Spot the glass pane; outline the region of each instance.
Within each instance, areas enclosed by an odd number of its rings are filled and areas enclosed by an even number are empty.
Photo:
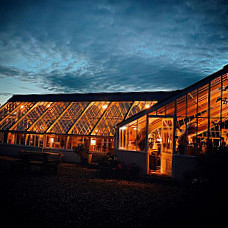
[[[73,102],[70,107],[62,116],[54,125],[49,131],[50,132],[55,133],[59,133],[66,134],[72,126],[74,123],[82,113],[87,106],[89,102]]]
[[[220,118],[221,104],[221,77],[219,77],[211,81],[211,85],[210,100],[210,117],[216,117]]]
[[[151,112],[150,111],[149,115],[156,115],[156,110]]]
[[[194,122],[191,122],[187,124],[186,135],[187,133],[187,142],[186,155],[191,156],[192,156],[196,155],[197,149],[197,128],[198,130],[197,125],[198,127],[197,122],[197,120],[194,120]]]
[[[197,90],[196,90],[189,92],[187,95],[187,115],[188,117],[195,116],[197,111]]]
[[[185,117],[186,115],[186,96],[182,96],[181,98],[177,99],[177,116],[181,116]]]
[[[20,102],[7,102],[6,104],[1,107],[0,112],[0,121],[13,111],[14,109],[20,105]]]
[[[74,127],[70,132],[72,134],[84,135],[88,135],[98,122],[98,121],[107,108],[109,104],[109,102],[93,102],[90,107],[86,110],[86,112],[82,114],[79,119],[76,123]]]
[[[131,109],[127,117],[128,118],[133,115],[134,115],[143,110],[148,109],[155,105],[158,102],[156,101],[136,101],[133,103],[133,107],[131,107]]]
[[[206,141],[207,140],[208,124],[208,118],[198,118],[198,134],[197,132],[198,137],[199,137],[204,140]]]
[[[207,117],[208,115],[208,88],[209,88],[208,84],[207,84],[203,86],[198,89],[198,111],[197,116],[200,117]]]
[[[211,144],[213,147],[217,147],[219,146],[220,136],[221,138],[220,129],[220,118],[210,118],[210,133],[209,137],[210,136]]]
[[[24,118],[19,121],[16,126],[12,128],[12,130],[25,131],[43,114],[50,106],[51,104],[51,102],[38,102],[31,111],[28,112],[24,117]]]
[[[167,105],[166,106],[166,115],[170,115],[173,116],[174,115],[175,107],[175,102],[173,102]]]
[[[66,146],[66,136],[56,135],[47,135],[46,143],[46,147],[51,148],[59,148],[64,149]]]
[[[126,125],[121,127],[119,130],[119,148],[122,149],[130,150],[135,151],[145,151],[146,147],[146,116],[144,116]]]
[[[177,153],[181,154],[185,154],[189,156],[194,155],[196,150],[196,146],[197,128],[197,119],[192,119],[192,121],[190,117],[186,117],[188,118],[177,118],[176,129],[176,134],[177,138],[176,143],[176,149]]]
[[[145,151],[146,147],[146,116],[139,118],[138,121],[138,126],[136,140],[136,150],[139,151]]]
[[[122,121],[128,110],[131,102],[112,102],[105,113],[102,118],[98,123],[94,130],[93,129],[92,135],[113,136],[114,136],[115,132],[115,128],[116,124]]]
[[[40,119],[35,123],[36,124],[27,130],[32,131],[33,131],[42,133],[46,131],[53,123],[59,116],[67,107],[69,104],[69,102],[56,102],[51,105]]]
[[[178,154],[185,154],[186,152],[188,142],[187,135],[187,121],[186,123],[185,118],[177,118],[176,127],[176,150]]]
[[[4,118],[0,125],[0,129],[3,130],[7,130],[11,128],[20,118],[28,112],[30,108],[32,108],[35,103],[33,102],[22,102],[18,107],[14,109],[14,111],[9,114],[5,119]]]
[[[222,138],[223,138],[226,145],[227,147],[228,145],[228,118],[223,118],[221,122],[219,122],[220,134]]]
[[[145,102],[143,101],[135,101],[132,108],[131,109],[127,117],[128,118],[133,115],[137,114],[139,112],[144,108],[145,104]]]
[[[126,149],[127,151],[127,136],[128,138],[127,133],[127,128],[128,128],[126,124],[124,127],[123,125],[120,129],[119,127],[119,149]]]
[[[135,121],[133,122],[128,125],[127,132],[127,149],[129,150],[136,151],[136,144],[138,129],[138,123],[139,122]]]
[[[226,74],[222,76],[222,98],[221,102],[222,108],[222,117],[227,117],[228,115],[228,74]]]
[[[160,153],[161,143],[162,139],[161,138],[162,118],[149,118],[148,135],[148,151],[155,154],[155,153],[157,154],[159,150],[159,155]]]
[[[164,106],[162,107],[157,110],[157,115],[165,115],[165,108],[167,107]]]

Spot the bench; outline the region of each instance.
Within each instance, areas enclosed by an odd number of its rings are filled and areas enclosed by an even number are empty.
[[[45,172],[46,173],[50,173],[51,171],[55,174],[57,174],[57,172],[58,166],[61,161],[61,159],[62,155],[59,153],[48,152],[28,151],[20,150],[18,156],[18,160],[13,163],[12,165],[12,169],[16,170],[18,169],[22,170],[29,171],[32,169],[30,168],[35,166],[40,168],[40,170]]]

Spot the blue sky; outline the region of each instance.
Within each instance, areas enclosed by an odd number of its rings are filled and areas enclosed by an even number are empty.
[[[45,0],[41,1],[17,0],[0,0],[0,103],[2,104],[14,94],[49,93],[104,92],[131,91],[148,91],[181,89],[218,70],[228,63],[228,2],[220,0],[194,1],[174,0],[170,1],[156,0],[123,1],[103,0],[84,0],[80,1],[72,0]]]

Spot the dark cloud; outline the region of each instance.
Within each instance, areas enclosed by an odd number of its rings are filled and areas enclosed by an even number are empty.
[[[227,1],[218,0],[198,1],[160,1],[156,0],[150,1],[117,1],[107,0],[65,1],[55,0],[44,1],[6,0],[1,2],[0,11],[0,79],[4,83],[4,78],[9,77],[29,83],[49,92],[74,92],[133,91],[182,88],[219,69],[227,63],[228,45],[228,8]]]

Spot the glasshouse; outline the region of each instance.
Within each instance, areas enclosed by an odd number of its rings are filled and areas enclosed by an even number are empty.
[[[27,147],[40,148],[69,151],[73,150],[76,147],[83,144],[89,147],[90,152],[97,152],[102,153],[114,151],[114,137],[116,124],[145,109],[149,108],[158,102],[173,94],[175,92],[133,92],[131,93],[102,93],[80,94],[60,94],[38,95],[15,95],[6,102],[0,109],[0,143],[5,144],[18,145]],[[70,154],[68,153],[65,158]]]
[[[32,95],[13,95],[0,109],[0,142],[1,152],[8,153],[24,148],[43,151],[61,151],[63,155],[63,161],[77,162],[73,156],[75,148],[84,144],[92,154],[105,154],[109,152],[115,153],[122,164],[137,166],[142,174],[153,174],[169,176],[181,179],[184,171],[194,169],[196,156],[218,147],[228,144],[228,64],[219,71],[182,90],[167,92],[142,92],[120,93],[60,94]],[[13,146],[13,150],[8,149]]]
[[[178,92],[148,109],[144,110],[133,116],[132,116],[118,124],[117,134],[116,153],[118,157],[122,162],[135,164],[141,168],[145,174],[154,173],[177,177],[186,170],[191,169],[194,164],[194,157],[199,154],[203,154],[207,150],[224,145],[228,142],[228,64],[223,69]]]

